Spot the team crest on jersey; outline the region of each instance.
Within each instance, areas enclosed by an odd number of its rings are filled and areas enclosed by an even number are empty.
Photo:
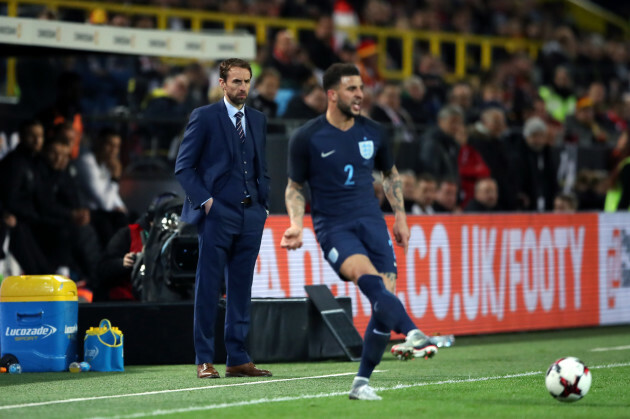
[[[358,144],[361,156],[365,159],[369,159],[373,156],[374,152],[374,144],[372,140],[367,140],[367,137],[364,137],[363,141],[360,141]]]

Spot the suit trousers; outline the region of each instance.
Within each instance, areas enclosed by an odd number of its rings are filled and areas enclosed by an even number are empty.
[[[226,366],[237,366],[251,361],[246,348],[246,341],[250,324],[251,290],[255,265],[259,251],[265,222],[267,215],[264,207],[257,203],[249,207],[238,204],[228,204],[215,197],[213,204],[209,212],[199,223],[199,258],[196,275],[194,317],[194,340],[196,355],[196,364],[213,363],[215,325],[222,281],[226,280],[226,316],[224,333],[227,356]]]

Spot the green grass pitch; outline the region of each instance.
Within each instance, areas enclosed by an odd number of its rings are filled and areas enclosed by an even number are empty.
[[[441,348],[433,359],[403,362],[396,360],[387,351],[370,382],[382,397],[383,401],[350,401],[346,395],[359,364],[348,362],[331,362],[276,364],[259,364],[273,371],[274,377],[261,379],[225,378],[214,380],[198,380],[195,365],[127,366],[125,373],[26,373],[18,375],[0,374],[0,418],[81,418],[85,417],[132,418],[150,416],[175,417],[280,418],[406,418],[417,417],[446,418],[630,418],[630,326],[610,327],[468,337],[460,337],[452,348]],[[584,399],[574,403],[560,403],[549,396],[544,384],[544,372],[553,361],[567,355],[580,357],[591,369],[593,378],[591,389]],[[224,365],[218,365],[218,371],[224,376]]]

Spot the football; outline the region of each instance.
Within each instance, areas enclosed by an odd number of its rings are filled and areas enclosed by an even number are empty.
[[[579,359],[574,357],[564,357],[554,362],[547,371],[545,381],[546,386],[551,396],[560,401],[567,402],[573,402],[581,399],[587,394],[590,388],[592,379],[590,371],[586,365]]]

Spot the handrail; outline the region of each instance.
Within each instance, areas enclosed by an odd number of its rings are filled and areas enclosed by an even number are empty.
[[[468,75],[467,61],[470,57],[469,46],[479,47],[479,66],[481,70],[489,70],[492,65],[492,53],[494,48],[502,48],[510,52],[525,50],[534,60],[541,46],[540,42],[527,40],[473,35],[466,35],[443,32],[416,31],[368,26],[338,28],[346,32],[353,41],[363,36],[375,37],[379,54],[379,69],[385,78],[402,80],[414,73],[414,47],[417,42],[428,43],[430,54],[437,56],[441,56],[445,45],[451,44],[455,46],[454,67],[453,72],[446,77],[450,80],[461,79]],[[91,10],[98,9],[130,15],[146,15],[155,17],[158,29],[167,29],[169,17],[174,17],[189,20],[192,31],[201,31],[205,22],[218,23],[228,32],[244,27],[253,27],[259,45],[266,45],[270,28],[285,28],[297,35],[299,31],[315,29],[315,22],[311,20],[262,17],[258,16],[235,15],[186,9],[176,9],[92,1],[62,0],[0,0],[0,4],[7,3],[8,16],[18,16],[18,5],[42,5],[54,10],[67,9]],[[402,62],[399,69],[388,68],[386,62],[386,44],[388,39],[399,39],[402,44]],[[9,57],[7,84],[7,92],[10,96],[15,94],[15,59]]]
[[[630,38],[630,21],[627,21],[611,12],[588,0],[565,0],[569,10],[578,25],[583,28],[605,34],[608,32],[607,25],[614,27],[621,33],[625,39]]]

